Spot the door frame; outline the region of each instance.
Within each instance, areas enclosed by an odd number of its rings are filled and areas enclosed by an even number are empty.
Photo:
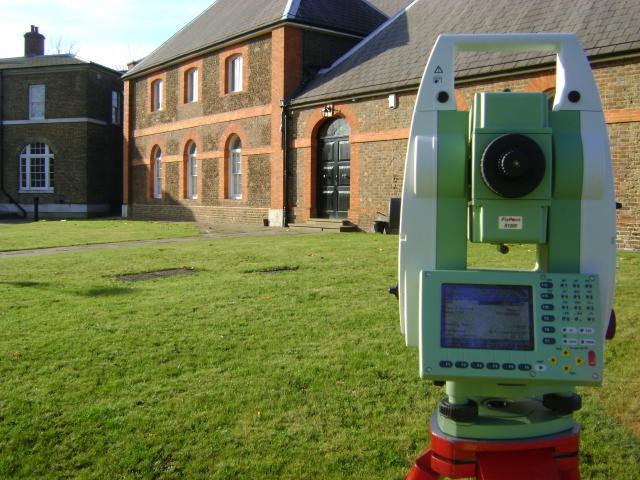
[[[323,125],[329,120],[322,113],[323,109],[317,107],[312,112],[305,126],[303,135],[294,144],[299,143],[298,147],[294,147],[302,150],[303,157],[302,174],[302,195],[298,197],[300,203],[293,210],[297,222],[306,220],[316,216],[317,212],[316,178],[317,170],[318,135]],[[360,167],[360,143],[353,140],[360,135],[360,124],[358,118],[351,109],[350,105],[340,104],[335,104],[334,109],[336,116],[346,119],[351,129],[350,141],[351,151],[351,178],[350,185],[351,191],[348,218],[353,223],[358,223],[360,215],[359,181]]]
[[[351,168],[351,145],[349,136],[340,136],[338,137],[330,137],[318,138],[316,149],[317,149],[316,176],[316,213],[318,218],[339,219],[344,219],[348,218],[349,210],[339,210],[340,187],[339,182],[340,172],[339,159],[335,159],[335,155],[340,155],[340,144],[345,141],[349,144],[349,178]],[[334,171],[335,181],[333,186],[335,187],[334,198],[335,210],[322,210],[323,201],[322,200],[323,195],[322,188],[324,184],[321,180],[321,168],[324,164],[323,157],[324,146],[328,143],[332,143],[334,159],[332,160]],[[349,179],[349,202],[350,204],[351,190],[351,180]]]

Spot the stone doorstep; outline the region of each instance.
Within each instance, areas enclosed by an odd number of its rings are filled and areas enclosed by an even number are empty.
[[[336,233],[354,232],[358,231],[357,226],[353,225],[348,219],[333,219],[311,218],[307,222],[298,224],[294,223],[288,225],[290,229],[298,231]]]

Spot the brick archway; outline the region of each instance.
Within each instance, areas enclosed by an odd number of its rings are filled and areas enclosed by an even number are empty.
[[[246,203],[248,195],[248,166],[247,155],[244,153],[249,146],[248,138],[243,128],[235,123],[231,123],[224,131],[221,137],[220,145],[222,148],[222,156],[219,168],[219,177],[220,181],[219,188],[219,199],[232,206]],[[242,184],[242,198],[238,200],[232,200],[228,198],[229,180],[229,150],[231,142],[236,136],[240,141],[242,151],[241,160]]]
[[[346,120],[351,130],[350,139],[361,132],[358,118],[348,106],[338,103],[334,107],[334,117],[324,117],[321,108],[316,108],[308,119],[302,139],[304,143],[303,176],[303,206],[296,215],[296,220],[304,221],[317,215],[316,193],[317,178],[316,174],[318,158],[318,133],[324,124],[336,118],[342,118]],[[348,213],[348,219],[357,224],[360,213],[360,148],[358,143],[351,142],[351,157],[350,162],[351,178],[350,183],[351,195],[350,207]]]
[[[556,77],[555,73],[542,73],[544,74],[539,74],[529,79],[526,87],[526,91],[531,92],[547,92],[556,88]]]
[[[156,153],[159,148],[160,150],[162,159],[167,156],[167,146],[164,138],[158,136],[154,136],[149,139],[150,148],[146,155],[145,164],[147,167],[147,201],[152,202],[160,202],[164,201],[164,196],[166,188],[166,169],[164,164],[163,166],[162,172],[161,193],[162,191],[161,198],[154,198],[154,173]]]
[[[180,149],[182,161],[181,167],[179,170],[180,177],[179,181],[180,189],[180,198],[183,200],[188,200],[187,195],[187,177],[188,149],[192,143],[195,145],[197,158],[202,155],[204,148],[202,140],[200,136],[196,130],[189,130],[182,135],[180,142]],[[201,198],[202,170],[201,160],[198,160],[197,185],[197,198]]]

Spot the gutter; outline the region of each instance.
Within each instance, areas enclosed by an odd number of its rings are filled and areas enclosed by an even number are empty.
[[[23,218],[27,218],[27,212],[10,194],[5,188],[4,149],[4,71],[0,69],[0,177],[0,189],[5,196],[21,211]]]
[[[378,88],[358,91],[353,93],[342,92],[333,97],[322,96],[318,95],[305,100],[298,100],[294,97],[290,103],[291,110],[295,110],[318,106],[322,106],[332,103],[354,102],[382,96],[392,93],[409,93],[418,91],[421,78],[416,78],[413,83],[396,86],[392,83],[382,85]],[[499,71],[472,75],[456,78],[455,83],[456,87],[483,81],[493,80],[548,71],[554,68],[555,63],[551,62],[528,67],[512,68]],[[619,61],[640,59],[640,51],[635,51],[630,53],[596,56],[589,58],[589,62],[593,66]]]

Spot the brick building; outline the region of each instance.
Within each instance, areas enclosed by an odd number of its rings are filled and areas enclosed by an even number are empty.
[[[409,127],[417,90],[429,53],[438,33],[555,32],[577,32],[592,63],[601,94],[610,131],[618,199],[624,206],[619,212],[619,248],[640,250],[640,207],[636,190],[640,174],[640,108],[640,3],[631,1],[560,0],[493,0],[451,0],[445,10],[437,0],[398,1],[384,0],[334,2],[315,0],[250,2],[259,16],[233,24],[243,3],[220,0],[126,75],[129,107],[125,154],[125,202],[135,216],[256,221],[269,217],[271,224],[302,223],[314,217],[346,218],[363,229],[369,229],[378,211],[386,214],[389,198],[400,196]],[[553,57],[536,54],[468,54],[457,58],[457,108],[466,109],[474,92],[487,90],[552,91],[555,85]],[[188,74],[196,69],[202,101],[188,103]],[[230,89],[237,58],[240,58],[242,87]],[[154,112],[154,97],[167,103]],[[154,170],[155,158],[163,168]]]
[[[387,19],[386,15],[365,1],[333,2],[327,0],[294,2],[283,0],[252,2],[219,0],[186,27],[125,74],[125,209],[135,216],[235,222],[260,222],[268,218],[273,225],[283,225],[285,172],[281,100],[289,97],[320,68],[328,66]]]
[[[38,197],[40,217],[54,218],[85,217],[118,212],[121,201],[121,172],[122,146],[121,113],[122,91],[120,73],[97,64],[82,60],[72,55],[44,55],[44,36],[34,27],[25,35],[25,57],[0,59],[0,214],[18,214],[32,216],[34,198]]]

